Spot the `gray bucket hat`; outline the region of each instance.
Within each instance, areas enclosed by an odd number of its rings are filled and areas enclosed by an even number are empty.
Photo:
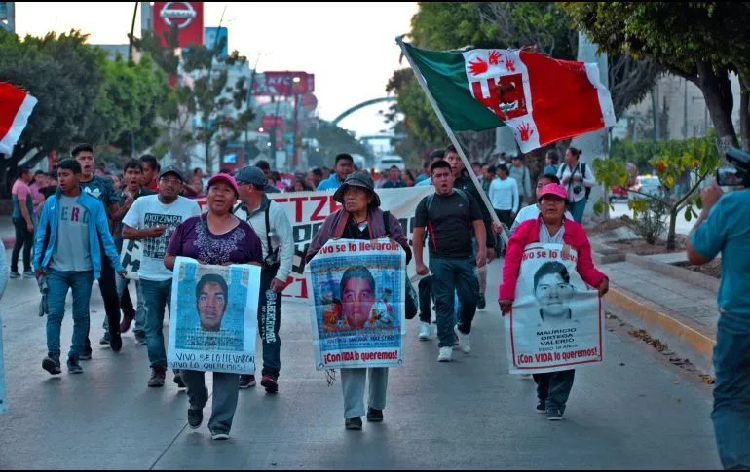
[[[377,194],[374,189],[374,182],[370,175],[366,172],[362,171],[358,171],[349,175],[344,182],[336,191],[333,196],[333,200],[343,203],[344,194],[348,186],[355,186],[364,188],[370,191],[374,195],[373,206],[376,207],[380,207],[381,202]]]

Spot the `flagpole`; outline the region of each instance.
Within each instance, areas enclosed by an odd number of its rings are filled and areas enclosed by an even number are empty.
[[[493,221],[502,227],[502,225],[496,213],[487,196],[480,185],[472,169],[471,165],[451,128],[447,123],[435,101],[427,85],[421,72],[412,59],[405,47],[402,39],[404,35],[400,35],[395,39],[414,72],[418,82],[426,94],[432,107],[445,131],[448,135],[452,143],[457,150],[459,155],[467,170],[472,182],[477,189],[480,196],[487,208]],[[506,244],[508,239],[504,231],[500,234]]]

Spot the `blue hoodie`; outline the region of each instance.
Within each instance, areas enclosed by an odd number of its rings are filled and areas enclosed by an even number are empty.
[[[89,224],[89,238],[92,262],[94,269],[94,278],[99,279],[101,268],[100,239],[107,256],[110,260],[117,273],[124,270],[114,244],[109,228],[105,208],[99,200],[82,191],[76,202],[88,210],[93,224]],[[58,212],[57,201],[60,194],[59,188],[55,195],[47,199],[42,210],[35,242],[33,263],[34,271],[41,269],[45,271],[49,271],[49,265],[55,250],[58,226]],[[40,257],[47,233],[49,227],[49,239],[43,259],[40,265]]]

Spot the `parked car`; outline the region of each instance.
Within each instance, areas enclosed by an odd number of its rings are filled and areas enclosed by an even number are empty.
[[[647,198],[645,195],[649,195],[657,197],[663,197],[664,190],[658,178],[650,175],[641,175],[637,177],[636,182],[630,189],[642,194],[638,194],[630,192],[628,194],[628,200],[641,200]]]

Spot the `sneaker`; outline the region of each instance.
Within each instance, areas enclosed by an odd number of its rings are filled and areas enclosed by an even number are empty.
[[[240,377],[239,384],[239,388],[242,389],[246,389],[252,387],[256,385],[255,375],[241,375]]]
[[[483,294],[478,297],[477,306],[476,308],[479,310],[484,310],[486,307],[486,302],[484,294]]]
[[[120,333],[118,333],[114,335],[110,334],[110,347],[114,352],[118,352],[121,350],[122,346],[122,339]]]
[[[24,271],[23,273],[23,277],[26,278],[33,278],[35,277],[35,273],[31,271]]]
[[[150,387],[162,387],[165,385],[166,373],[166,369],[163,367],[152,368],[150,378],[147,384]]]
[[[99,345],[109,345],[110,343],[110,333],[108,332],[106,332],[99,341]]]
[[[522,380],[533,380],[533,375],[531,374],[520,374],[519,377]]]
[[[83,373],[83,370],[78,361],[78,360],[72,358],[68,358],[67,362],[67,366],[69,374],[79,374]]]
[[[431,329],[431,324],[426,322],[421,322],[420,332],[418,338],[419,340],[424,341],[425,341],[430,339]]]
[[[279,389],[277,379],[270,375],[264,375],[261,380],[261,384],[265,389],[267,393],[277,393]]]
[[[79,360],[91,360],[92,358],[92,350],[89,346],[88,348],[84,348],[83,352],[79,354]]]
[[[471,351],[470,339],[470,335],[463,333],[459,331],[458,325],[454,325],[454,332],[457,339],[461,336],[463,340],[459,343],[454,345],[460,345],[461,349],[467,354]]]
[[[19,278],[21,276],[19,272],[15,272],[11,271],[10,274],[10,278],[15,279],[15,278]]]
[[[367,421],[372,422],[382,422],[384,418],[383,417],[383,410],[379,410],[371,408],[368,408],[366,416]]]
[[[193,407],[189,408],[187,413],[189,426],[193,429],[199,428],[202,423],[203,419],[203,410],[193,409]]]
[[[360,417],[355,417],[353,418],[346,418],[345,423],[345,428],[348,430],[361,430],[362,428],[362,421]]]
[[[120,333],[123,334],[129,331],[131,326],[132,321],[135,316],[135,311],[131,309],[123,314],[123,318],[120,324]]]
[[[562,420],[563,418],[563,412],[561,408],[557,407],[551,407],[546,409],[546,416],[548,420]]]
[[[174,371],[174,373],[173,382],[177,385],[178,389],[183,389],[187,388],[187,386],[181,378],[179,371]]]
[[[537,405],[536,408],[536,412],[539,414],[546,414],[545,400],[539,400]]]
[[[134,334],[135,342],[139,345],[145,345],[147,344],[146,337],[145,333],[141,331],[134,331],[133,334]]]
[[[211,439],[216,441],[223,440],[227,440],[229,439],[229,435],[228,433],[213,431],[211,433]]]
[[[449,362],[451,361],[452,351],[452,347],[448,346],[444,346],[439,348],[438,362]]]
[[[42,365],[43,369],[47,371],[52,375],[56,375],[61,374],[61,370],[59,360],[56,359],[50,356],[48,356],[43,359]]]

